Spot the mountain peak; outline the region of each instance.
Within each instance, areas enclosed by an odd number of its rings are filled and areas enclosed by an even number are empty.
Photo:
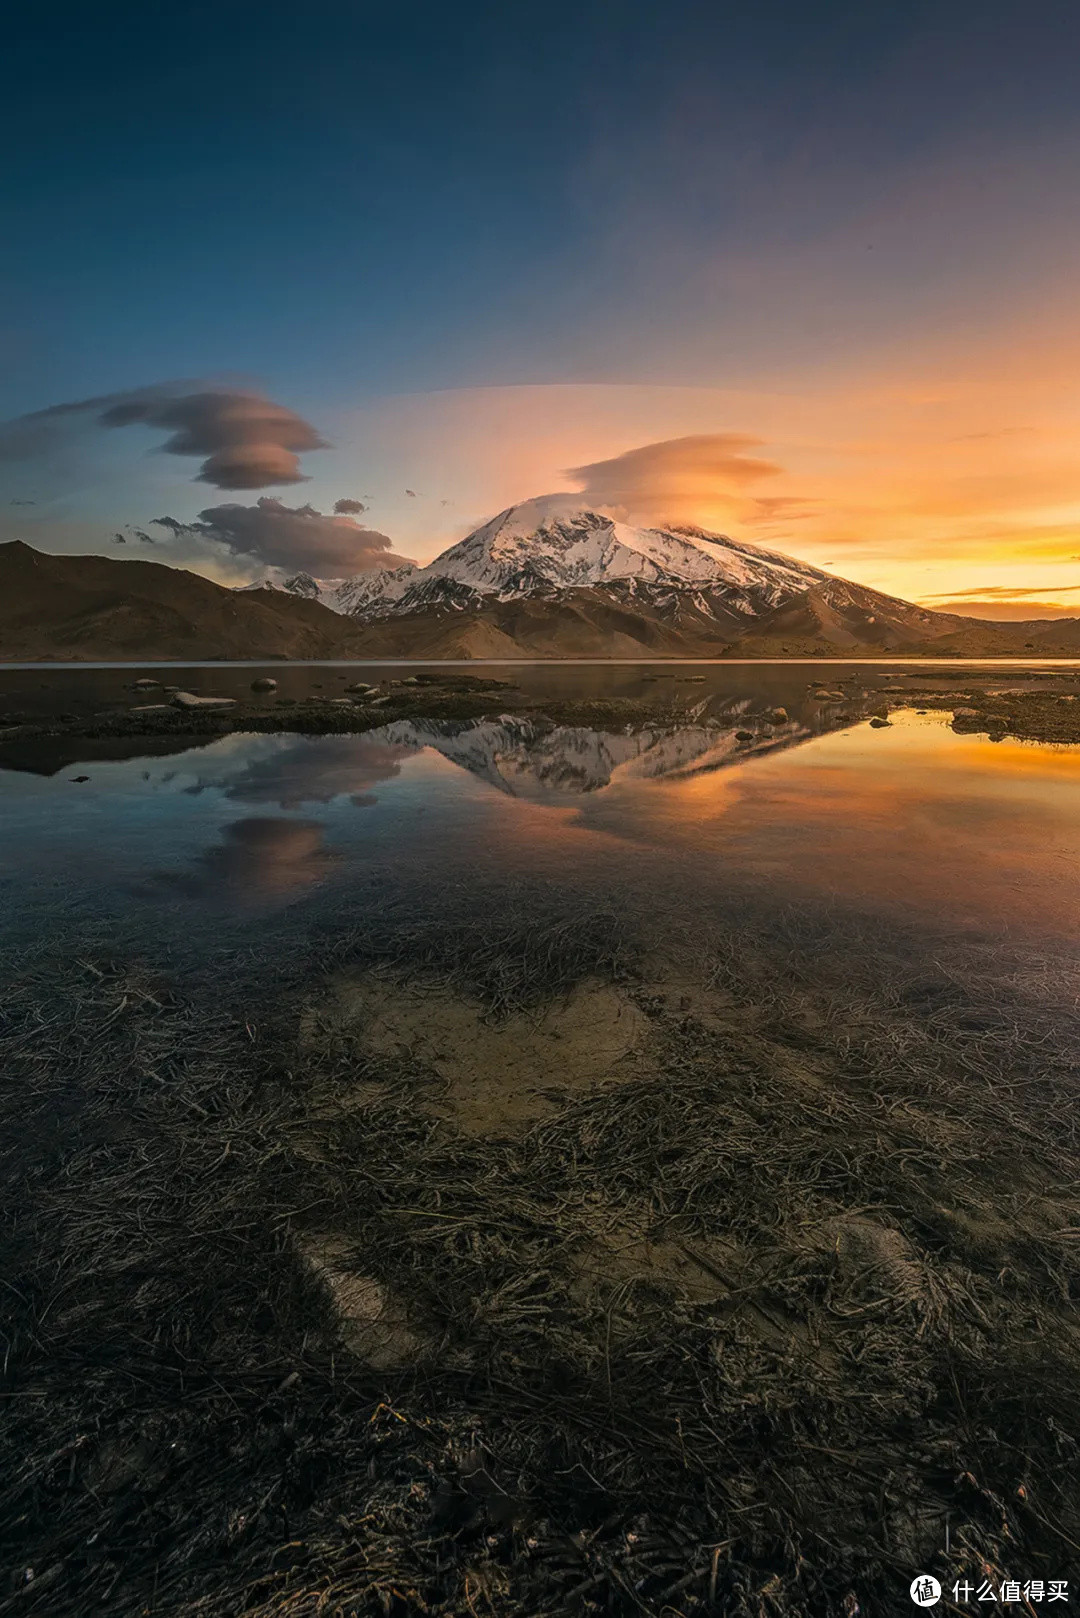
[[[682,588],[697,585],[744,583],[747,572],[744,563],[724,566],[726,538],[714,535],[710,544],[660,528],[642,528],[629,523],[610,508],[598,510],[579,495],[562,493],[539,497],[506,509],[424,568],[421,575],[449,578],[485,593],[529,593],[537,588],[584,588],[637,579],[646,584]]]
[[[525,538],[558,524],[582,527],[610,527],[616,519],[609,509],[591,505],[579,494],[571,492],[555,492],[518,503],[504,510],[474,532],[494,540],[496,536],[509,539]]]
[[[618,508],[597,505],[578,493],[563,491],[537,497],[504,509],[424,567],[406,566],[363,574],[347,580],[314,580],[306,575],[275,581],[281,588],[316,599],[351,617],[369,619],[427,610],[459,612],[478,605],[486,597],[509,600],[587,590],[664,592],[674,604],[693,601],[708,615],[738,622],[777,607],[831,576],[792,558],[692,526],[637,526]]]
[[[630,622],[647,645],[675,644],[687,637],[713,647],[730,646],[750,634],[794,642],[844,647],[900,645],[950,632],[959,622],[866,589],[786,555],[692,525],[638,526],[618,508],[600,506],[573,492],[556,492],[507,507],[421,569],[410,565],[362,574],[345,581],[289,580],[283,588],[316,598],[341,613],[366,622],[401,620],[441,622],[506,617],[511,639],[539,614],[555,614],[573,640],[578,617],[595,624],[588,634],[617,638]]]

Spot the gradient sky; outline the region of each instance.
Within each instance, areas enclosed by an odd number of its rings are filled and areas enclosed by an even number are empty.
[[[501,506],[558,487],[608,494],[634,516],[704,521],[910,598],[1016,615],[1080,609],[1080,12],[1070,0],[711,4],[622,0],[390,8],[317,0],[302,5],[219,3],[22,9],[5,37],[0,418],[178,383],[257,392],[303,420],[328,447],[298,451],[305,483],[206,487],[197,461],[160,451],[168,434],[142,414],[114,432],[80,411],[0,432],[0,533],[51,549],[175,559],[231,581],[256,576],[258,559],[148,526],[261,496],[325,513],[348,497],[394,552],[425,560]],[[358,566],[378,558],[378,545],[358,539]]]

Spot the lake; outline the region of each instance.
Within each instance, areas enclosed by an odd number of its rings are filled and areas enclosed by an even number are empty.
[[[862,724],[819,735],[805,665],[706,666],[701,684],[688,685],[663,666],[539,666],[508,671],[542,696],[578,691],[635,697],[669,691],[702,711],[629,737],[566,727],[544,734],[529,720],[510,718],[442,728],[446,735],[401,723],[353,737],[231,736],[203,745],[71,742],[41,747],[23,768],[0,768],[0,808],[6,829],[0,865],[8,934],[97,918],[128,936],[206,949],[253,934],[266,949],[278,929],[291,941],[303,922],[355,904],[373,880],[428,888],[445,877],[493,891],[501,879],[530,879],[661,921],[665,907],[679,927],[716,918],[730,894],[898,915],[927,925],[1069,945],[1080,898],[1080,768],[1075,750],[953,734],[946,715],[902,713],[887,732]],[[0,672],[0,712],[92,708],[121,699],[138,670]],[[793,722],[762,754],[732,764],[724,732],[706,726],[783,703]],[[250,671],[211,666],[165,675],[194,690],[237,695],[250,685]],[[335,689],[346,677],[338,668],[317,665],[276,670],[283,695]],[[871,686],[895,680],[896,666],[860,669]]]
[[[250,1613],[477,1611],[482,1591],[511,1591],[523,1612],[758,1612],[847,1613],[900,1610],[916,1572],[1065,1578],[1080,1537],[1078,1075],[1080,748],[956,733],[947,713],[904,707],[878,729],[811,694],[843,678],[881,689],[928,676],[926,664],[485,667],[537,696],[541,709],[457,722],[396,719],[355,734],[0,741],[0,841],[10,1270],[12,1454],[40,1458],[20,1500],[19,1560],[66,1567],[86,1611]],[[0,670],[0,720],[133,703],[130,668]],[[648,721],[605,727],[545,722],[541,704],[576,695],[650,702]],[[333,696],[362,669],[275,667],[280,697]],[[246,694],[253,670],[212,665],[152,674],[206,695]],[[950,663],[939,679],[959,687],[974,673]]]

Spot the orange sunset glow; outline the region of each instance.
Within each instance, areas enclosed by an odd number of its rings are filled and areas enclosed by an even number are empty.
[[[405,513],[404,548],[436,550],[497,509],[541,489],[576,489],[635,521],[692,523],[781,550],[876,588],[944,610],[1000,619],[1080,615],[1080,389],[1075,382],[1080,345],[1038,330],[912,362],[894,356],[892,365],[862,372],[803,375],[765,388],[697,388],[608,384],[478,389],[393,399],[344,419],[342,438],[374,439],[396,457],[405,441],[413,458],[430,463],[432,483],[458,495],[452,506]],[[486,506],[476,502],[476,487],[486,489]]]

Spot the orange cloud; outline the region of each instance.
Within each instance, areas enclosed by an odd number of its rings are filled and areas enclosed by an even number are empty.
[[[924,603],[937,606],[944,610],[996,621],[1017,621],[1080,616],[1080,603],[1073,599],[1071,605],[1041,599],[1046,593],[1046,586],[1026,587],[1011,585],[972,586],[966,591],[950,592],[924,597]],[[1074,597],[1080,590],[1080,584],[1058,584],[1058,595]]]
[[[959,597],[947,597],[939,603],[940,610],[992,621],[1017,622],[1080,617],[1080,604],[1074,602],[1072,606],[1040,600],[989,600]]]
[[[738,507],[745,504],[744,487],[759,478],[778,475],[782,469],[774,462],[748,456],[744,451],[761,446],[762,440],[746,433],[725,432],[687,436],[646,444],[610,458],[572,468],[566,474],[576,482],[585,498],[602,506],[626,509],[629,516],[657,520],[694,520],[704,501],[713,510],[718,504]]]

